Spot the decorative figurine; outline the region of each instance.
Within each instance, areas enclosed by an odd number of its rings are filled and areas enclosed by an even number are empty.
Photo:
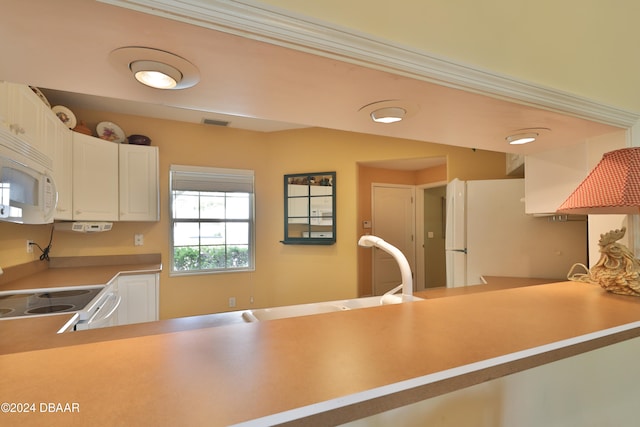
[[[601,255],[599,260],[590,270],[588,277],[588,281],[592,283],[598,284],[604,289],[609,292],[622,295],[640,296],[640,260],[636,259],[630,250],[624,245],[616,242],[625,235],[626,226],[619,230],[613,230],[600,236],[599,244]]]

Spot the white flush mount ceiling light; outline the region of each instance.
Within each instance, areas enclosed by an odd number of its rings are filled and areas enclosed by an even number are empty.
[[[505,138],[507,142],[511,145],[521,145],[533,142],[540,137],[552,130],[548,128],[527,128],[523,129],[512,131],[510,135]]]
[[[149,87],[160,89],[182,89],[191,87],[199,82],[199,73],[197,68],[184,58],[162,50],[144,47],[124,47],[112,51],[109,56],[109,60],[120,70],[133,74],[136,80]]]
[[[506,138],[507,142],[512,145],[520,145],[529,143],[535,141],[539,134],[534,132],[530,132],[528,133],[524,133],[512,135]]]
[[[383,123],[392,123],[401,121],[406,115],[406,110],[402,108],[398,107],[387,107],[375,110],[371,112],[371,117],[374,122]]]
[[[361,107],[358,111],[366,114],[372,120],[377,123],[384,123],[386,124],[399,122],[413,115],[418,109],[416,104],[406,101],[394,99],[375,102]]]

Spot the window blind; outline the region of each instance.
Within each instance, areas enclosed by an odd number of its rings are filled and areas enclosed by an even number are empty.
[[[170,172],[171,190],[186,191],[236,192],[253,193],[254,189],[254,171],[241,169],[229,169],[206,167],[171,165]]]

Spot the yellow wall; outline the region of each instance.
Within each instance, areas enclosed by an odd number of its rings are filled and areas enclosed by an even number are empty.
[[[115,223],[112,232],[85,235],[68,232],[54,232],[51,257],[62,256],[161,253],[165,267],[160,280],[160,317],[165,318],[228,311],[228,297],[237,297],[237,309],[291,304],[353,297],[357,296],[357,240],[360,231],[357,227],[357,162],[398,158],[402,159],[441,156],[447,156],[449,163],[449,177],[457,176],[463,179],[480,179],[504,173],[504,154],[485,152],[420,142],[314,128],[279,132],[268,134],[217,127],[74,109],[75,115],[93,129],[99,121],[112,121],[121,126],[127,134],[143,134],[149,136],[160,151],[160,190],[161,218],[158,223]],[[208,165],[216,167],[254,169],[256,179],[256,272],[174,277],[168,275],[169,247],[168,204],[168,170],[170,164]],[[303,246],[283,245],[283,174],[314,171],[337,171],[337,244],[329,246]],[[10,266],[37,259],[25,253],[25,239],[34,239],[42,246],[47,245],[51,225],[27,226],[0,222],[0,266]],[[144,233],[145,246],[134,246],[133,239],[135,233]]]
[[[286,0],[261,0],[261,2],[334,24],[342,28],[348,28],[405,46],[473,66],[568,92],[634,111],[640,110],[640,99],[632,88],[637,88],[637,76],[640,72],[640,56],[629,54],[630,43],[636,39],[637,20],[640,15],[640,2],[627,0],[609,3],[598,0],[533,1],[501,0],[466,1],[436,0],[401,0],[390,5],[389,1],[375,0],[334,0],[312,1]]]

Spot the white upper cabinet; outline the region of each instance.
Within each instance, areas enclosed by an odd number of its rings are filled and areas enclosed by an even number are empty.
[[[19,161],[35,162],[49,170],[52,170],[53,145],[50,141],[47,127],[51,120],[58,120],[55,114],[33,91],[29,86],[4,82],[0,82],[0,130],[4,133],[3,144],[15,151]]]
[[[158,147],[120,144],[119,149],[119,195],[120,209],[119,220],[124,221],[159,221],[159,209],[158,198],[159,194],[158,181]]]
[[[53,120],[46,125],[53,147],[53,178],[56,184],[58,195],[58,201],[55,214],[53,219],[60,220],[73,220],[72,187],[72,156],[72,133],[55,115]]]
[[[29,86],[0,81],[0,130],[3,145],[9,148],[17,161],[34,163],[51,171],[58,191],[58,204],[54,218],[58,220],[110,221],[159,221],[159,186],[158,147],[112,143],[95,137],[71,131]]]
[[[112,143],[95,137],[73,132],[73,192],[73,220],[104,221],[159,221],[158,147]]]
[[[627,133],[623,130],[591,138],[573,146],[525,156],[525,209],[527,214],[554,214],[559,207],[573,192],[601,159],[604,153],[625,147],[627,143]]]
[[[73,131],[73,220],[115,221],[119,219],[118,150],[118,144],[113,143]]]
[[[9,128],[24,141],[34,148],[40,151],[46,155],[50,155],[51,151],[48,146],[46,137],[42,128],[44,117],[43,117],[46,106],[33,92],[28,86],[11,84],[9,87],[9,105],[11,106],[8,117],[9,121]],[[55,116],[52,111],[50,115]]]
[[[581,143],[573,146],[525,156],[525,210],[527,214],[553,214],[582,181],[589,172],[588,166],[587,143]]]

